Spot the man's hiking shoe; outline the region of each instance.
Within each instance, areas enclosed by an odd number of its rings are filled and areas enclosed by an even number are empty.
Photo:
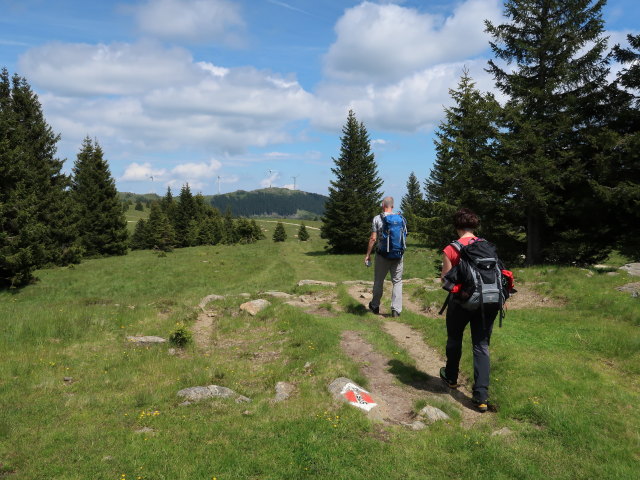
[[[440,378],[446,383],[449,388],[454,389],[458,388],[459,384],[457,382],[449,380],[446,375],[446,371],[445,367],[442,367],[439,372]]]
[[[375,314],[379,314],[379,307],[375,307],[375,308],[372,306],[371,301],[368,305],[369,310],[373,313]]]
[[[400,313],[394,310],[392,310],[391,313],[391,317],[399,317],[400,315]]]
[[[488,409],[488,403],[485,399],[485,401],[480,401],[474,398],[472,398],[472,402],[476,408],[479,412],[486,412]]]

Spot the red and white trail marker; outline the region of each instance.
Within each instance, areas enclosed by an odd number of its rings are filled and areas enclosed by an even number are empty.
[[[371,396],[370,393],[358,386],[352,383],[346,383],[342,389],[341,394],[354,406],[362,409],[366,411],[369,411],[377,405]]]

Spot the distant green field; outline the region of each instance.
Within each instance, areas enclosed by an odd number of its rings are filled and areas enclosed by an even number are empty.
[[[0,292],[0,477],[15,479],[413,479],[474,478],[499,479],[637,479],[640,450],[640,330],[640,300],[614,288],[635,280],[623,273],[614,276],[575,268],[541,267],[515,270],[517,280],[563,306],[510,311],[502,329],[496,329],[492,341],[492,400],[499,408],[489,421],[466,430],[454,419],[419,431],[371,422],[361,411],[335,402],[326,390],[328,382],[343,375],[367,385],[360,367],[340,350],[340,334],[346,330],[358,331],[381,353],[410,368],[415,361],[382,330],[383,318],[363,312],[342,286],[335,287],[339,304],[331,316],[309,314],[270,297],[271,306],[254,317],[238,311],[244,292],[257,299],[261,291],[276,290],[299,294],[324,288],[295,286],[301,278],[334,281],[372,279],[372,270],[363,266],[364,251],[357,255],[328,255],[317,230],[309,229],[309,242],[296,241],[297,225],[285,225],[289,240],[281,244],[270,241],[276,224],[261,220],[267,239],[251,245],[180,248],[162,258],[150,251],[135,251],[126,256],[89,260],[77,266],[37,271],[39,282],[21,290]],[[198,303],[208,294],[228,295],[224,300],[210,304],[212,329],[205,351],[192,344],[176,356],[168,354],[169,346],[134,348],[124,339],[129,335],[157,335],[167,338],[180,322],[192,330],[199,312]],[[181,407],[176,392],[187,387],[213,384],[229,387],[253,400],[249,404],[215,399]],[[406,310],[399,319],[420,332],[425,340],[443,354],[446,337],[443,318],[427,318]],[[433,278],[436,253],[413,243],[405,256],[405,277]],[[442,302],[445,294],[407,285],[406,295],[421,303]],[[278,381],[294,382],[297,392],[285,402],[272,403]],[[465,374],[472,378],[470,344],[466,342],[462,363]],[[513,430],[510,436],[491,436],[502,426]],[[130,209],[128,221],[148,214]],[[316,228],[320,222],[304,222]]]
[[[145,206],[143,211],[135,210],[135,205],[130,205],[125,213],[126,221],[127,219],[127,227],[130,234],[135,230],[135,226],[139,219],[147,219],[149,215],[150,209]]]

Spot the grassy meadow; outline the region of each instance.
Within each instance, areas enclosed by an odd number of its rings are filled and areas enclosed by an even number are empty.
[[[623,272],[613,277],[602,271],[560,267],[515,268],[516,279],[561,306],[508,311],[502,330],[496,327],[492,341],[492,401],[498,408],[489,421],[465,430],[456,419],[437,423],[421,431],[373,423],[359,410],[335,402],[325,388],[336,377],[347,376],[367,387],[367,380],[353,361],[340,350],[340,333],[346,330],[360,331],[377,351],[410,367],[414,360],[382,330],[383,317],[364,313],[341,285],[337,287],[339,304],[334,316],[311,315],[270,297],[271,306],[254,317],[238,310],[246,292],[255,298],[268,289],[300,294],[324,287],[296,287],[298,280],[372,280],[373,271],[363,266],[363,255],[327,255],[317,230],[308,229],[310,241],[300,243],[295,237],[297,226],[285,225],[289,240],[281,244],[270,241],[276,223],[263,222],[267,239],[252,245],[180,248],[162,258],[150,251],[136,251],[122,257],[89,260],[72,267],[37,271],[38,282],[19,291],[0,291],[0,478],[19,479],[400,479],[637,479],[640,462],[640,300],[614,288],[636,280]],[[168,354],[170,345],[137,349],[125,341],[127,335],[158,335],[166,338],[180,323],[193,327],[200,300],[211,293],[227,297],[208,306],[215,311],[210,347],[205,353],[192,344],[176,355]],[[181,407],[176,392],[187,387],[212,384],[228,387],[252,399],[251,404],[215,399]],[[399,319],[422,333],[424,340],[443,354],[446,335],[443,318],[428,318],[405,310]],[[405,278],[434,278],[435,252],[413,244],[405,255]],[[442,303],[444,292],[425,290],[418,285],[406,285],[405,292],[418,304]],[[272,403],[277,381],[294,382],[297,392],[285,402]],[[468,330],[461,367],[468,378],[473,378]],[[514,432],[506,437],[491,434],[504,426]],[[611,258],[610,265],[619,266],[625,259]]]

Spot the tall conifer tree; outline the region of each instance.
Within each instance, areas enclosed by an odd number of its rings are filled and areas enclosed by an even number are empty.
[[[370,231],[371,220],[378,212],[381,196],[379,189],[382,185],[382,181],[379,177],[374,156],[370,149],[370,140],[363,122],[358,122],[353,111],[349,111],[347,121],[342,130],[340,157],[334,160],[335,166],[332,171],[336,177],[329,188],[329,199],[326,203],[321,232],[322,237],[327,239],[330,249],[337,253],[353,253],[365,251]]]
[[[407,222],[407,228],[409,232],[415,232],[417,229],[417,217],[423,216],[424,210],[424,199],[421,192],[420,184],[414,172],[411,172],[406,185],[407,191],[401,200],[400,209]]]
[[[436,160],[425,185],[426,196],[425,221],[422,225],[428,244],[435,248],[443,248],[455,235],[451,225],[451,215],[460,207],[472,208],[485,221],[483,234],[502,247],[502,235],[497,232],[495,226],[503,224],[500,206],[504,203],[506,191],[502,180],[503,174],[496,145],[499,132],[497,124],[501,109],[492,94],[483,94],[476,89],[473,80],[465,69],[456,88],[449,91],[454,104],[445,110],[445,118],[435,133]]]
[[[69,178],[61,172],[63,161],[55,157],[59,138],[45,121],[38,98],[25,79],[16,75],[11,78],[4,67],[0,73],[0,285],[23,286],[33,279],[32,273],[34,269],[47,264],[61,264],[79,260],[79,250],[75,245],[77,233],[73,224],[74,214],[68,191]]]
[[[127,226],[122,204],[118,199],[115,182],[111,175],[107,161],[103,157],[103,151],[98,142],[85,137],[73,169],[72,189],[72,195],[79,211],[79,220],[78,224],[80,240],[87,256],[104,255],[121,255],[127,253]]]
[[[603,36],[602,9],[606,0],[506,0],[505,5],[506,24],[494,25],[487,21],[487,31],[494,37],[491,46],[497,59],[513,65],[507,68],[501,63],[489,61],[489,70],[493,75],[497,86],[508,98],[505,110],[505,133],[502,142],[513,182],[512,196],[514,211],[524,213],[527,239],[527,263],[533,264],[545,261],[585,261],[600,254],[609,234],[605,227],[591,221],[595,204],[589,182],[590,170],[593,165],[593,135],[601,125],[598,118],[602,113],[599,104],[608,71],[604,54],[606,40]],[[514,222],[514,231],[521,226]]]

